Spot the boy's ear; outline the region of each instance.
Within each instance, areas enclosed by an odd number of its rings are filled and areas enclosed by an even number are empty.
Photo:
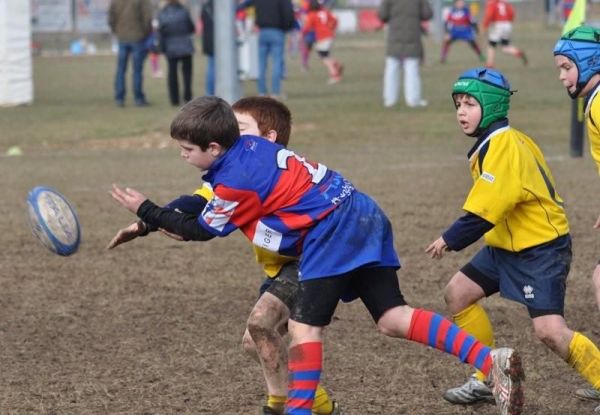
[[[223,147],[219,144],[215,142],[210,142],[207,150],[213,157],[217,157],[223,153]]]
[[[277,139],[277,132],[274,130],[270,130],[265,134],[264,138],[273,143],[275,143]]]

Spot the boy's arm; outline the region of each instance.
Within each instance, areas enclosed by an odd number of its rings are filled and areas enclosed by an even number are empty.
[[[198,214],[182,213],[169,209],[163,208],[146,199],[139,207],[136,213],[140,219],[149,224],[165,230],[170,233],[181,236],[184,240],[205,241],[210,240],[216,236],[203,228],[198,221]]]
[[[459,251],[480,239],[483,235],[492,229],[495,225],[472,213],[468,212],[457,220],[441,235],[448,247],[448,250]]]
[[[426,248],[425,252],[430,254],[432,258],[442,258],[443,252],[451,250],[457,251],[466,247],[481,238],[487,232],[493,228],[493,224],[471,213],[467,213],[466,215],[458,219],[443,235],[433,242]]]

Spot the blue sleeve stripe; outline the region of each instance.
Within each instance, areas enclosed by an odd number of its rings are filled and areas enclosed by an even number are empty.
[[[318,381],[320,377],[321,371],[319,370],[314,370],[312,371],[295,371],[289,375],[289,380],[292,381],[296,380],[305,381]]]
[[[487,347],[483,347],[478,354],[475,360],[474,367],[479,368],[483,367],[484,362],[487,357],[490,353],[491,352],[491,348]]]
[[[439,315],[437,314],[433,314],[430,323],[428,337],[428,344],[432,347],[437,348],[437,339],[440,325],[443,318]]]
[[[288,407],[287,410],[286,414],[291,415],[312,415],[312,410],[310,409],[300,408],[296,408]]]
[[[460,330],[455,324],[452,324],[449,329],[445,340],[444,347],[445,352],[452,354],[455,340]]]
[[[475,342],[475,338],[472,336],[467,336],[463,344],[460,349],[458,358],[463,362],[466,362],[469,353],[472,347]]]
[[[309,400],[313,400],[315,395],[315,390],[307,389],[293,389],[288,392],[288,398],[291,399]]]

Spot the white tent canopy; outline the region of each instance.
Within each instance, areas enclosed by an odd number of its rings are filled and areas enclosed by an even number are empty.
[[[31,44],[30,2],[22,0],[0,0],[0,106],[11,106],[31,103],[33,99]]]

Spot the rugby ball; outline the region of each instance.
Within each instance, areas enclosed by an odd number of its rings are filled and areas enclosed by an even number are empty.
[[[68,256],[74,254],[79,248],[81,237],[80,224],[76,213],[74,209],[67,199],[61,194],[52,188],[39,186],[32,189],[29,193],[27,198],[30,228],[41,244],[54,253],[63,256]]]

